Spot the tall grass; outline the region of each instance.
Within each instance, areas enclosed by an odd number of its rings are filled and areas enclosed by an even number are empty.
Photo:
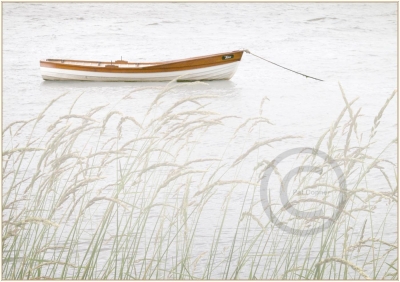
[[[361,135],[357,126],[361,110],[354,110],[355,101],[348,101],[343,91],[344,107],[337,118],[313,148],[325,151],[338,162],[347,179],[347,205],[337,221],[323,232],[304,236],[284,232],[267,219],[260,202],[259,185],[263,173],[276,153],[270,153],[271,159],[264,159],[269,146],[301,137],[291,135],[265,138],[258,135],[266,128],[273,128],[271,121],[262,115],[267,98],[261,99],[259,116],[243,120],[235,116],[223,116],[210,110],[210,104],[220,98],[214,95],[194,95],[179,99],[169,93],[176,87],[192,87],[191,83],[178,84],[171,82],[158,91],[146,114],[139,117],[115,110],[115,105],[125,102],[133,93],[129,93],[113,105],[101,105],[84,112],[75,111],[80,96],[71,104],[68,113],[51,122],[44,119],[46,112],[60,105],[66,93],[55,99],[36,118],[26,121],[16,121],[3,129],[3,190],[2,205],[3,279],[18,279],[397,279],[397,240],[388,241],[387,231],[398,223],[390,221],[397,215],[397,163],[380,158],[383,153],[397,144],[397,138],[377,154],[371,155],[384,110],[396,92],[391,95],[376,116],[368,137]],[[332,178],[332,167],[314,157],[301,155],[299,161],[320,167],[323,171],[318,178],[299,172],[294,184],[297,190],[305,192],[323,186],[332,195],[338,192],[338,184]],[[337,198],[329,196],[307,198],[302,194],[294,194],[290,202],[301,210],[326,207]],[[218,153],[203,154],[205,148],[215,130],[231,132],[231,136]],[[283,217],[287,224],[303,228],[318,226],[325,218],[308,219]],[[243,148],[232,151],[231,146],[238,147],[238,137],[250,135],[255,139],[243,143]],[[274,202],[275,213],[285,215],[285,208]],[[381,187],[370,186],[372,179],[379,178]],[[374,218],[374,210],[385,211],[379,219]],[[283,177],[277,168],[276,175]]]

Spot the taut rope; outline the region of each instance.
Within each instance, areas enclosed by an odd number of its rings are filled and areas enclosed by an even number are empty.
[[[306,77],[307,78],[311,78],[319,81],[323,81],[323,80],[313,77],[303,74],[293,70],[287,68],[270,61],[265,59],[266,58],[263,58],[250,52],[249,50],[245,49],[243,51],[252,55],[261,59],[277,66],[290,71],[301,75]]]

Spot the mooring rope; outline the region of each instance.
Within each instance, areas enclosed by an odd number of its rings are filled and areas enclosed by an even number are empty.
[[[311,78],[319,81],[323,81],[323,80],[310,76],[303,74],[293,70],[287,68],[270,61],[257,55],[252,53],[248,50],[247,49],[243,49],[243,51],[252,55],[261,59],[277,66],[290,71],[301,75],[306,77],[307,78]]]

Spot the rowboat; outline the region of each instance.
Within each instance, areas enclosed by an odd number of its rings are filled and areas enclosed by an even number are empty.
[[[243,53],[243,49],[239,51],[235,51],[185,59],[161,62],[147,63],[138,63],[119,60],[107,62],[58,59],[48,59],[40,61],[40,68],[43,80],[70,80],[93,81],[169,81],[178,78],[177,81],[220,80],[229,80],[233,76],[237,69]]]

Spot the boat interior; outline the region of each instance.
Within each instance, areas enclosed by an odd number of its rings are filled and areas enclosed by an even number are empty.
[[[96,67],[101,67],[118,68],[116,67],[123,68],[139,68],[151,66],[156,65],[156,63],[138,63],[130,62],[122,60],[110,61],[111,62],[81,61],[73,60],[51,59],[46,59],[46,61],[57,63],[73,65],[85,66]]]

